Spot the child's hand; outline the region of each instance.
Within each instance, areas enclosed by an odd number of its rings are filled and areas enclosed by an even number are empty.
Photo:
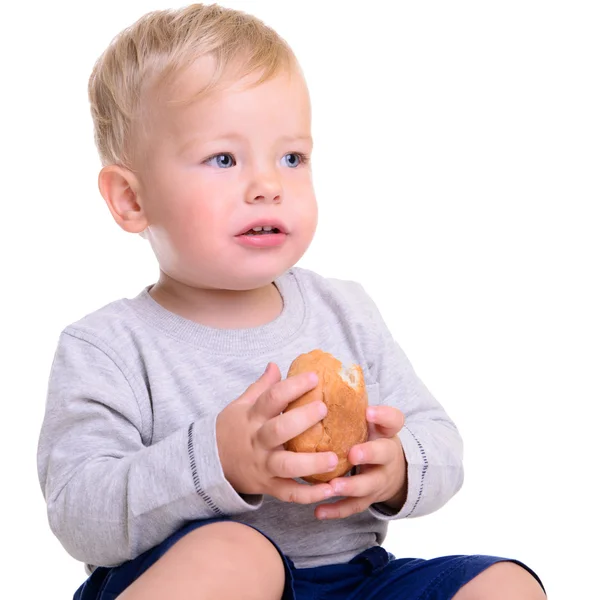
[[[315,510],[316,517],[320,519],[344,518],[363,511],[375,503],[389,503],[398,509],[403,504],[406,496],[406,464],[403,449],[398,434],[404,424],[404,415],[400,410],[389,406],[372,406],[367,411],[367,419],[369,423],[369,441],[352,447],[348,456],[351,463],[355,465],[362,465],[359,474],[348,477],[339,477],[329,482],[334,489],[336,496],[344,496],[344,499],[330,504],[319,505]]]
[[[289,403],[315,387],[317,383],[316,374],[304,373],[281,381],[281,375],[276,365],[270,363],[261,378],[247,389],[242,396],[228,405],[217,417],[216,427],[217,445],[225,477],[237,492],[243,494],[268,494],[283,501],[307,504],[318,502],[333,496],[333,490],[329,484],[308,485],[297,482],[292,479],[333,470],[339,460],[334,452],[300,453],[285,451],[282,444],[322,420],[327,410],[323,402],[315,402],[281,413]]]

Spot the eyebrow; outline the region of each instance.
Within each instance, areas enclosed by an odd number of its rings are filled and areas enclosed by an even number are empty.
[[[313,140],[312,136],[308,135],[301,134],[297,135],[285,135],[281,136],[276,140],[279,142],[291,142],[304,141],[308,142],[312,144]],[[238,134],[234,133],[228,133],[230,134],[221,135],[217,136],[211,140],[222,141],[244,141],[244,137]]]
[[[291,142],[296,141],[306,141],[313,144],[313,140],[312,136],[308,135],[309,136],[303,135],[294,135],[292,136],[282,136],[278,139],[281,141]]]
[[[235,141],[242,141],[246,138],[236,133],[229,133],[216,136],[206,141],[206,142]],[[300,134],[298,135],[288,135],[280,136],[277,141],[288,142],[305,141],[313,144],[313,136]],[[195,136],[185,141],[182,145],[182,148],[186,148],[202,140],[202,136]]]

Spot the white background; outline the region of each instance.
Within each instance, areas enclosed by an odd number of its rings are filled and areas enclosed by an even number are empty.
[[[600,181],[600,22],[598,2],[564,1],[293,2],[292,0],[223,2],[254,13],[276,28],[296,49],[312,91],[315,141],[314,172],[321,213],[320,232],[301,265],[331,275],[359,280],[377,301],[386,320],[422,378],[458,424],[466,443],[464,488],[445,508],[430,516],[391,524],[386,547],[397,555],[430,557],[458,553],[486,553],[517,557],[538,570],[553,598],[593,598],[597,592],[598,534],[598,447],[600,324],[598,209]],[[2,495],[3,597],[67,599],[83,579],[82,567],[65,553],[49,530],[36,472],[36,443],[44,409],[46,382],[58,336],[64,326],[116,298],[134,295],[157,275],[155,261],[144,240],[123,233],[112,221],[95,185],[98,168],[86,96],[87,79],[94,61],[115,34],[150,9],[169,7],[160,1],[20,2],[2,12],[1,85],[2,307]]]

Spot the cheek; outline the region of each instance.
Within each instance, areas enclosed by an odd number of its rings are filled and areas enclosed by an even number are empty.
[[[219,198],[218,189],[209,183],[182,173],[179,177],[173,176],[168,182],[164,182],[162,186],[157,186],[153,204],[155,209],[156,222],[162,225],[166,229],[172,231],[173,235],[181,235],[187,233],[193,233],[203,230],[211,231],[222,217],[224,203],[214,201]]]
[[[311,187],[310,189],[306,189],[301,196],[302,200],[296,204],[295,208],[296,218],[308,232],[316,228],[318,217],[318,208],[314,192]]]
[[[179,212],[173,219],[173,226],[170,233],[173,240],[173,244],[185,251],[195,255],[194,250],[199,251],[209,247],[214,250],[223,234],[225,223],[225,216],[217,207],[210,203],[193,202],[187,205],[186,210]]]
[[[168,201],[157,207],[152,213],[150,217],[151,228],[154,232],[154,240],[162,249],[161,255],[165,252],[172,256],[187,257],[196,259],[207,248],[215,249],[218,242],[219,233],[223,232],[225,217],[221,206],[213,202],[203,200],[199,194],[194,193],[176,196],[171,195]]]

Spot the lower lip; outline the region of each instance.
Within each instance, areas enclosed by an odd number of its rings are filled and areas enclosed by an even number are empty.
[[[241,245],[252,248],[271,248],[283,245],[287,237],[287,234],[281,233],[271,233],[273,234],[241,235],[235,236],[235,238]]]

